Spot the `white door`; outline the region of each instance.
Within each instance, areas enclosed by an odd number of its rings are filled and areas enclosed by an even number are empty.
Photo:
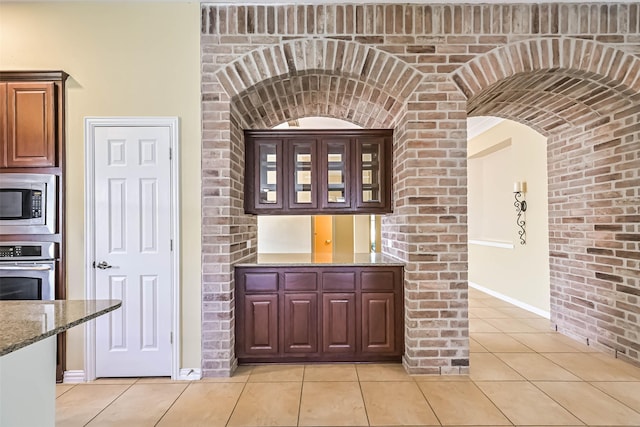
[[[122,308],[96,319],[95,377],[158,376],[171,376],[172,338],[172,312],[171,203],[171,165],[170,154],[171,132],[169,127],[104,126],[95,128],[94,149],[95,298],[100,299],[119,299],[123,301]]]

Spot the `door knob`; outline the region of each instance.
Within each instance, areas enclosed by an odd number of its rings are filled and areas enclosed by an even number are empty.
[[[331,240],[325,240],[325,244],[328,244],[326,245],[331,244]]]
[[[94,268],[103,269],[101,270],[112,268],[112,266],[107,263],[108,262],[103,261],[97,264],[94,262],[93,264]]]

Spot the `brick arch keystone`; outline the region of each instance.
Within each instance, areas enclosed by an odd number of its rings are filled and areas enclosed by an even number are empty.
[[[572,70],[575,75],[581,75],[619,92],[624,96],[631,96],[640,92],[640,58],[608,45],[591,40],[567,38],[540,38],[521,41],[502,46],[477,57],[452,73],[452,79],[469,100],[494,84],[518,74],[559,69]]]

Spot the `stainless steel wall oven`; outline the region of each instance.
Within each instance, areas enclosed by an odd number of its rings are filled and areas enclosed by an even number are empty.
[[[56,261],[55,242],[0,242],[0,300],[55,300],[55,293]]]

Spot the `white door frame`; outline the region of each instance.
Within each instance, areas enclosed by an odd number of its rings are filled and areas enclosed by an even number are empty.
[[[180,379],[180,349],[181,345],[180,324],[180,246],[179,165],[179,122],[177,117],[85,117],[85,260],[85,299],[95,299],[96,292],[95,269],[91,266],[95,260],[95,226],[94,222],[95,208],[95,199],[93,190],[95,182],[94,160],[95,128],[120,126],[125,127],[151,127],[156,126],[169,127],[171,132],[170,138],[171,160],[171,227],[170,234],[172,241],[171,264],[172,272],[170,280],[172,300],[172,339],[171,377],[174,381]],[[85,323],[84,381],[91,381],[96,379],[96,327],[95,320]]]

